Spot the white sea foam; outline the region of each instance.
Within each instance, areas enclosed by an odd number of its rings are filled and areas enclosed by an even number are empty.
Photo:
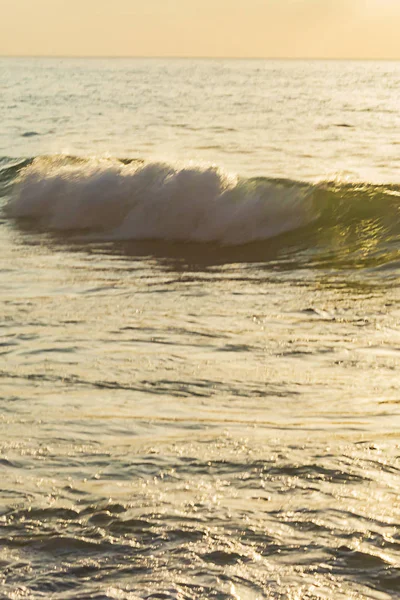
[[[76,230],[88,230],[103,239],[128,239],[137,240],[152,239],[178,241],[213,242],[229,245],[241,244],[268,238],[304,225],[311,220],[310,200],[313,188],[299,184],[263,179],[242,179],[227,174],[213,166],[174,165],[162,163],[141,164],[107,160],[68,161],[64,159],[39,158],[23,170],[6,209],[9,216],[32,218],[46,229],[59,231]]]

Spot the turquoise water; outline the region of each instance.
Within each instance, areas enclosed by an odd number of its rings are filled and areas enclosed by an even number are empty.
[[[389,599],[399,597],[399,507],[400,197],[397,94],[400,63],[282,61],[1,59],[0,214],[0,475],[0,597],[8,598],[322,599]]]

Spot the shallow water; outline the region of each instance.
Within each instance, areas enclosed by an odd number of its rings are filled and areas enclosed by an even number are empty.
[[[398,116],[388,117],[400,71],[398,63],[316,63],[245,61],[0,61],[9,83],[4,92],[11,106],[2,135],[2,194],[0,280],[1,321],[0,362],[0,596],[7,598],[161,598],[278,599],[365,598],[388,599],[400,596],[399,405],[400,318],[398,164],[394,149]],[[301,108],[316,101],[316,81],[327,101],[305,123],[308,141],[319,135],[319,123],[347,123],[351,112],[354,137],[349,141],[345,127],[336,140],[321,139],[308,159],[299,149]],[[198,123],[192,134],[172,136],[177,100],[186,128]],[[302,92],[285,104],[276,99],[290,96],[291,85]],[[197,150],[208,137],[222,147]],[[276,118],[266,122],[266,97]],[[260,141],[249,156],[242,151],[253,144],[253,135]],[[245,115],[233,107],[247,101]],[[345,182],[339,166],[353,173]],[[181,166],[186,153],[196,162]],[[272,139],[280,148],[265,151]],[[375,118],[363,119],[369,106]],[[107,150],[125,161],[102,155]],[[145,136],[154,144],[145,152]],[[69,157],[56,155],[67,146]],[[223,123],[224,133],[210,131]],[[210,170],[201,160],[219,165]],[[141,96],[148,99],[135,110]]]

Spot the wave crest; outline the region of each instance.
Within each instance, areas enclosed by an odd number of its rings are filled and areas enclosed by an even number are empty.
[[[378,185],[333,181],[314,184],[260,177],[247,179],[228,174],[216,166],[181,165],[162,163],[147,163],[132,159],[97,159],[66,156],[56,156],[17,161],[6,159],[0,165],[0,193],[9,198],[2,210],[3,214],[40,230],[56,232],[63,239],[72,233],[74,241],[128,241],[149,251],[149,245],[140,243],[148,239],[152,251],[169,252],[175,247],[167,242],[188,242],[184,248],[180,245],[176,252],[186,252],[190,246],[189,242],[213,242],[209,246],[203,245],[200,253],[212,260],[264,260],[270,250],[279,248],[280,264],[292,268],[294,263],[306,268],[353,269],[386,269],[397,273],[400,255],[400,187],[396,185]],[[276,236],[276,243],[263,243]],[[245,252],[243,244],[250,244]]]
[[[315,218],[311,201],[315,185],[261,178],[243,179],[227,174],[215,166],[175,165],[163,163],[144,164],[138,161],[73,159],[64,157],[52,158],[37,158],[22,169],[5,210],[10,217],[34,219],[42,228],[58,231],[76,230],[89,232],[102,239],[159,240],[205,242],[215,242],[225,245],[237,245],[266,239],[306,225]]]

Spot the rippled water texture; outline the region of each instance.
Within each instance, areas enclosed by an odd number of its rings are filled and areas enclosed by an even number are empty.
[[[398,63],[322,63],[243,61],[138,61],[0,60],[3,75],[0,180],[0,597],[7,599],[188,599],[251,600],[390,599],[400,597],[400,544],[399,455],[400,394],[399,183],[396,145]]]
[[[382,183],[400,183],[398,90],[400,86],[400,62],[220,60],[92,59],[0,59],[1,94],[0,113],[0,156],[27,157],[63,152],[72,155],[104,155],[152,160],[187,160],[211,162],[243,176],[274,176],[295,179],[330,179],[337,176],[355,181]]]

